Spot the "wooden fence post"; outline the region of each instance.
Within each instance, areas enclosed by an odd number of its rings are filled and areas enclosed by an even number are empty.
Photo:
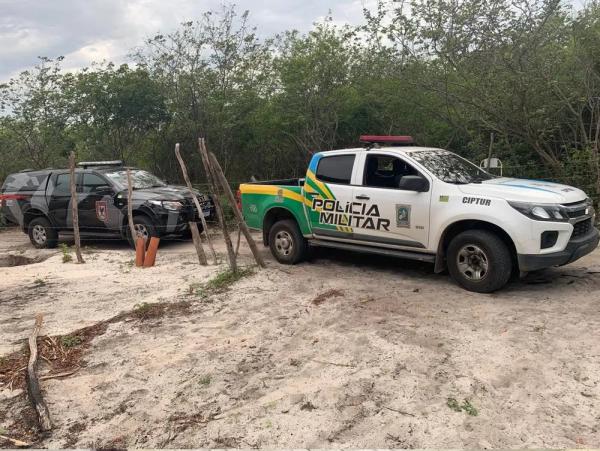
[[[78,199],[76,190],[75,157],[75,153],[72,151],[69,158],[70,166],[70,189],[71,193],[72,215],[72,221],[74,236],[75,245],[75,249],[77,260],[79,264],[85,263],[81,254],[81,250],[78,215]]]
[[[175,153],[181,168],[183,176],[191,196],[194,202],[206,236],[208,244],[214,260],[214,264],[217,265],[218,261],[216,253],[210,239],[208,232],[208,227],[199,202],[196,195],[194,194],[192,185],[188,175],[187,169],[180,153],[180,144],[176,142],[175,149]],[[207,260],[202,246],[201,241],[196,242],[194,235],[194,227],[191,226],[192,222],[190,222],[190,226],[194,242],[198,255],[199,260],[202,265],[207,265]],[[198,233],[197,225],[194,221],[196,233]]]
[[[219,163],[212,151],[209,155],[211,165],[215,173],[217,180],[219,180],[222,186],[223,190],[231,205],[239,224],[239,226],[251,250],[257,264],[261,267],[266,267],[265,263],[259,252],[255,242],[251,235],[249,230],[238,207],[233,193],[230,187]]]
[[[222,206],[218,194],[218,187],[215,181],[215,175],[211,166],[206,147],[203,138],[199,138],[198,143],[198,148],[207,176],[207,181],[211,186],[211,190],[215,195],[213,200],[215,204],[215,208],[218,219],[222,229],[227,251],[230,268],[233,272],[237,272],[238,269],[236,256],[234,251],[232,242],[227,227]]]
[[[137,232],[136,232],[133,220],[133,212],[132,214],[133,207],[132,202],[133,192],[133,188],[131,178],[131,173],[128,167],[126,171],[127,176],[128,190],[128,202],[127,206],[128,216],[128,222],[130,230],[132,241],[135,243],[137,240]]]

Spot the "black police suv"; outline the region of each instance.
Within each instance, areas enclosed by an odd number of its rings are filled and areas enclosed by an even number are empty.
[[[70,175],[67,169],[48,169],[38,171],[26,170],[8,176],[0,191],[0,207],[3,217],[11,222],[19,224],[24,232],[28,234],[33,245],[38,248],[51,248],[57,245],[59,232],[72,232],[72,198],[70,190]],[[127,213],[128,192],[127,169],[120,161],[79,163],[76,174],[79,226],[82,238],[97,238],[120,237],[132,243]],[[134,225],[138,234],[146,237],[172,235],[189,235],[189,221],[197,222],[201,231],[202,225],[194,201],[186,187],[169,185],[149,172],[135,168],[130,168],[133,189],[132,204]],[[194,191],[199,201],[204,217],[211,221],[214,215],[214,205],[210,196]]]

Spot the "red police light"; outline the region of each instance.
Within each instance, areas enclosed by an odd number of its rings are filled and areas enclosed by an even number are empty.
[[[414,139],[410,136],[406,136],[374,135],[360,135],[360,142],[366,143],[377,144],[414,144]]]

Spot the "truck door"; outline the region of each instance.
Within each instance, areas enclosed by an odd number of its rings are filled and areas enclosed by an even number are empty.
[[[309,204],[305,206],[308,217],[314,236],[323,239],[350,239],[352,232],[349,222],[349,216],[348,205],[351,205],[353,197],[353,187],[351,183],[355,166],[356,154],[351,153],[322,156],[316,155],[314,156],[305,181],[304,192]]]
[[[55,226],[62,229],[72,228],[71,198],[70,185],[70,174],[67,172],[53,175],[48,186],[48,201],[49,215]],[[80,174],[76,174],[76,182],[80,178]]]
[[[361,211],[365,219],[356,222],[353,238],[360,241],[367,241],[374,245],[389,246],[397,246],[415,249],[422,249],[428,246],[431,189],[431,181],[429,177],[421,173],[405,160],[393,154],[388,154],[384,152],[371,151],[362,155],[360,181],[354,192],[354,200],[363,204]],[[429,188],[427,192],[410,191],[399,188],[402,177],[419,175],[429,181]]]

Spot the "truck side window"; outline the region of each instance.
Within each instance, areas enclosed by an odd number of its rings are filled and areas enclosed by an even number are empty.
[[[326,182],[340,184],[350,184],[355,157],[355,155],[338,155],[336,156],[324,157],[320,159],[317,169],[316,178],[321,181]]]
[[[388,188],[398,188],[401,178],[406,175],[420,175],[415,169],[407,163],[396,157],[385,155],[368,155],[366,160],[363,181],[364,186]]]
[[[106,190],[110,188],[109,184],[103,178],[96,174],[90,173],[83,173],[83,180],[82,193],[94,193],[100,191]]]

